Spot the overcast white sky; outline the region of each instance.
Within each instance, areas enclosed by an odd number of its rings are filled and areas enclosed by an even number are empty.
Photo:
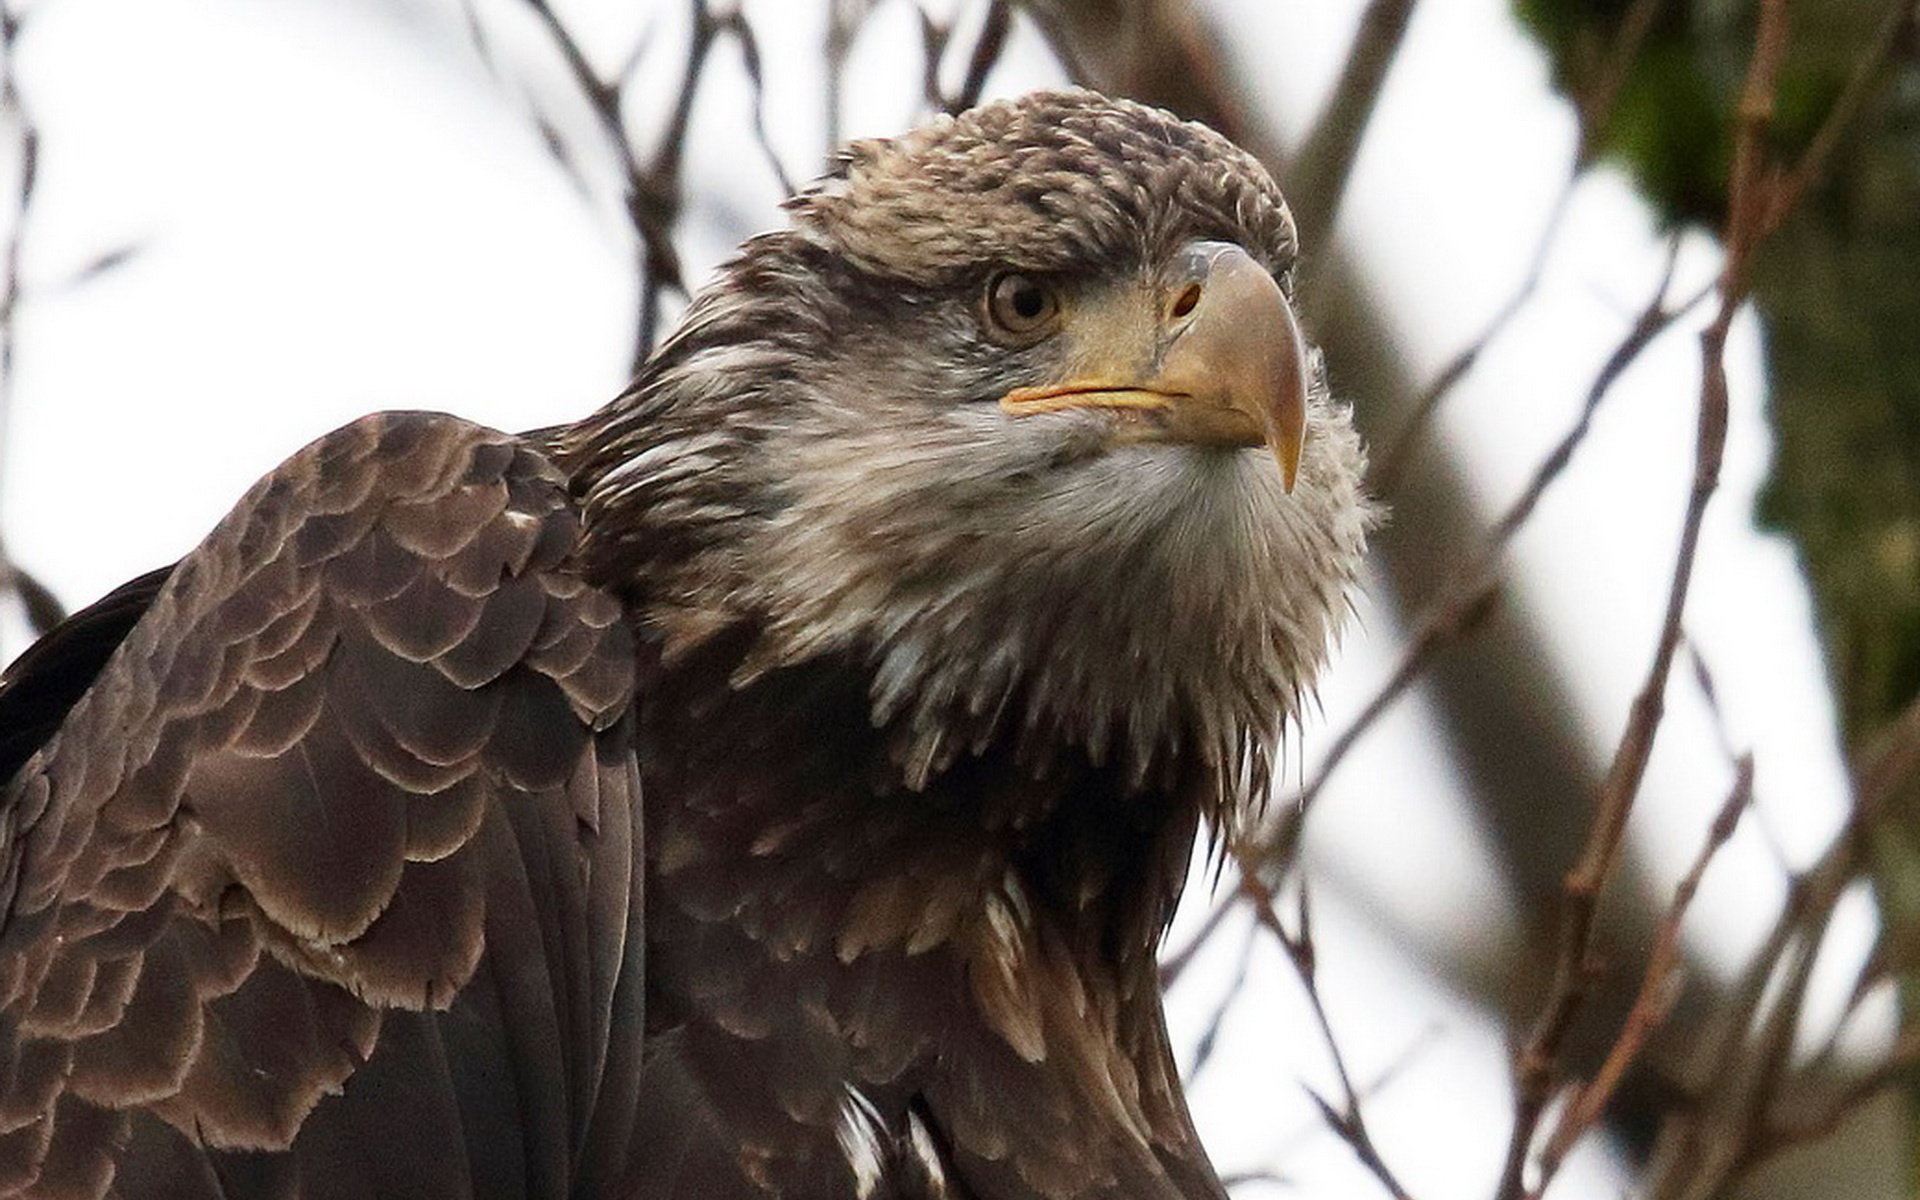
[[[443,408],[511,429],[564,420],[600,403],[623,382],[635,297],[628,241],[604,191],[584,190],[556,167],[525,111],[551,66],[517,40],[514,0],[478,5],[503,43],[492,72],[474,51],[452,0],[37,0],[21,46],[21,85],[43,134],[40,187],[26,248],[16,387],[0,460],[0,513],[9,550],[74,605],[187,550],[253,479],[298,445],[360,412],[386,407]],[[1478,845],[1417,699],[1402,705],[1316,811],[1315,870],[1340,882],[1320,911],[1325,990],[1364,1079],[1397,1067],[1370,1110],[1391,1160],[1424,1200],[1485,1196],[1505,1146],[1505,1034],[1403,963],[1371,914],[1381,910],[1442,948],[1510,934],[1514,915]],[[1360,159],[1340,230],[1401,316],[1409,360],[1429,372],[1472,338],[1520,278],[1572,152],[1573,122],[1499,0],[1431,0],[1421,9]],[[1778,856],[1804,862],[1836,825],[1844,791],[1804,595],[1788,551],[1746,519],[1767,458],[1756,328],[1742,321],[1733,358],[1735,425],[1686,626],[1716,671],[1736,744],[1757,750],[1759,810],[1708,878],[1692,936],[1728,964],[1768,918],[1783,886]],[[1522,594],[1562,635],[1586,729],[1610,746],[1650,655],[1691,469],[1698,343],[1684,330],[1667,337],[1622,382],[1577,463],[1515,547]],[[1485,504],[1503,506],[1572,418],[1586,383],[1659,276],[1664,243],[1624,184],[1604,175],[1581,187],[1537,301],[1444,410],[1440,435],[1470,451]],[[1229,1020],[1221,1060],[1195,1086],[1196,1111],[1223,1170],[1274,1166],[1314,1197],[1371,1194],[1345,1148],[1323,1131],[1292,1079],[1329,1084],[1284,964],[1261,952],[1250,967],[1257,989]],[[1245,35],[1235,48],[1284,128],[1299,129],[1325,94],[1361,6],[1358,0],[1216,0]],[[702,99],[689,178],[727,207],[699,209],[684,247],[697,280],[743,232],[776,222],[779,191],[757,154],[741,151],[745,89],[719,84]],[[1700,704],[1678,685],[1635,831],[1671,873],[1690,859],[1730,777]],[[746,7],[764,32],[774,134],[790,174],[805,179],[820,162],[816,5],[766,0]],[[913,6],[889,0],[856,50],[846,125],[850,133],[887,133],[912,118],[918,90]],[[1393,665],[1392,629],[1367,604],[1324,694],[1329,722],[1304,733],[1307,761]],[[1237,937],[1224,937],[1206,973],[1173,997],[1176,1028],[1192,1039],[1233,971]],[[637,25],[630,5],[585,0],[566,6],[613,62]],[[1598,1153],[1576,1161],[1557,1196],[1617,1195],[1616,1170]],[[1023,41],[993,82],[1004,91],[1053,81],[1045,56]],[[1709,278],[1717,252],[1697,238],[1682,253],[1684,281]],[[126,264],[78,285],[65,282],[87,261],[131,246]],[[678,36],[663,30],[651,51],[662,65],[680,56]],[[1870,927],[1859,913],[1847,934],[1856,954]]]

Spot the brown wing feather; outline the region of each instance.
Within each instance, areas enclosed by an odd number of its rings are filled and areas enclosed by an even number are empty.
[[[0,1196],[564,1195],[624,1169],[637,1061],[640,1022],[638,786],[630,742],[633,651],[621,607],[572,573],[577,524],[561,479],[532,447],[441,415],[383,413],[324,437],[269,475],[170,577],[86,694],[0,794]]]

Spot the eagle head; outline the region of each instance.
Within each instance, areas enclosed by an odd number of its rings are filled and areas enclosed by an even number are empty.
[[[1136,785],[1198,766],[1215,784],[1221,810],[1262,789],[1281,732],[1298,711],[1342,618],[1370,519],[1360,486],[1363,449],[1293,311],[1296,229],[1280,192],[1259,163],[1211,130],[1148,107],[1076,89],[995,102],[893,139],[854,142],[815,186],[789,202],[790,226],[747,242],[620,399],[564,436],[559,452],[586,507],[589,569],[632,601],[669,662],[732,632],[728,687],[748,688],[806,662],[834,655],[867,673],[872,726],[885,733],[900,784],[915,789],[965,756],[1010,743],[1038,769],[1060,752],[1124,765]]]

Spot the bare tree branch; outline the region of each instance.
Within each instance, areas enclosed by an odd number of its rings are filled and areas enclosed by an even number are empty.
[[[12,213],[0,267],[0,446],[5,446],[5,432],[10,422],[15,386],[15,367],[18,350],[18,315],[23,300],[22,257],[38,179],[40,133],[18,92],[17,57],[21,18],[10,5],[0,4],[0,121],[15,129],[18,163]],[[31,633],[44,634],[67,616],[65,610],[51,590],[11,560],[0,537],[0,599],[11,593],[20,597]],[[90,277],[124,259],[123,255],[105,257],[83,270],[81,278]],[[4,474],[5,457],[0,453],[0,474]]]
[[[718,19],[718,28],[733,35],[740,45],[745,69],[753,96],[752,134],[783,195],[789,195],[798,190],[771,142],[765,123],[766,90],[759,47],[756,35],[741,10],[735,9]]]
[[[1594,377],[1575,422],[1536,468],[1527,485],[1491,527],[1479,551],[1441,586],[1410,634],[1400,662],[1388,680],[1334,740],[1313,777],[1306,783],[1267,852],[1289,860],[1306,816],[1331,777],[1382,714],[1419,679],[1436,655],[1476,629],[1497,597],[1501,581],[1497,568],[1507,546],[1533,515],[1541,501],[1569,466],[1587,437],[1600,406],[1629,366],[1661,335],[1705,297],[1703,293],[1672,307],[1668,301],[1677,251],[1672,247],[1654,295]]]
[[[1308,891],[1304,883],[1299,886],[1294,929],[1290,931],[1278,915],[1275,895],[1254,876],[1243,876],[1240,889],[1252,902],[1256,919],[1278,942],[1300,980],[1337,1079],[1341,1095],[1337,1106],[1309,1088],[1307,1093],[1328,1124],[1348,1144],[1362,1164],[1395,1200],[1411,1200],[1411,1196],[1389,1167],[1362,1111],[1362,1093],[1355,1085],[1318,986],[1317,971],[1318,956],[1314,940]]]
[[[1303,245],[1318,246],[1329,240],[1358,150],[1392,65],[1396,59],[1418,0],[1370,0],[1349,48],[1341,74],[1326,105],[1294,157],[1288,187],[1300,205],[1299,236]]]
[[[1643,686],[1634,700],[1610,770],[1602,786],[1585,851],[1569,873],[1554,986],[1534,1028],[1516,1055],[1516,1119],[1499,1197],[1514,1200],[1526,1194],[1524,1170],[1535,1130],[1555,1087],[1561,1042],[1586,996],[1595,915],[1602,890],[1615,873],[1626,828],[1663,714],[1668,677],[1677,650],[1707,504],[1718,487],[1726,438],[1729,406],[1724,354],[1731,322],[1747,296],[1751,257],[1760,233],[1763,140],[1771,122],[1772,98],[1785,52],[1787,31],[1784,0],[1763,0],[1760,25],[1743,95],[1724,265],[1720,276],[1720,310],[1701,336],[1703,373],[1698,412],[1695,471],[1660,632]]]
[[[924,99],[932,111],[956,114],[978,104],[989,72],[998,62],[1012,28],[1013,6],[1010,0],[991,0],[982,27],[970,53],[966,72],[958,89],[948,95],[940,79],[945,56],[955,30],[952,24],[937,21],[922,8],[920,15],[924,60],[922,85]]]
[[[1478,335],[1443,366],[1415,401],[1406,417],[1377,457],[1369,478],[1380,495],[1391,498],[1398,492],[1402,474],[1430,428],[1439,406],[1533,298],[1543,277],[1545,265],[1560,236],[1575,188],[1584,176],[1578,172],[1570,174],[1556,200],[1535,246],[1525,276]]]
[[[824,126],[828,147],[836,147],[842,142],[842,116],[845,67],[854,39],[879,0],[827,0],[828,11],[826,36],[822,47],[826,71],[824,95]]]
[[[1637,995],[1621,1031],[1593,1079],[1575,1088],[1559,1117],[1539,1158],[1539,1181],[1527,1194],[1538,1198],[1550,1184],[1572,1146],[1598,1126],[1609,1101],[1657,1028],[1665,1021],[1677,993],[1680,935],[1684,919],[1707,868],[1732,836],[1740,820],[1752,805],[1754,768],[1752,754],[1744,751],[1735,759],[1735,780],[1690,868],[1676,885],[1673,902],[1662,922]]]

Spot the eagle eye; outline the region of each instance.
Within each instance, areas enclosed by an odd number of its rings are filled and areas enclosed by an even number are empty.
[[[1014,272],[996,274],[988,281],[984,304],[986,320],[990,332],[999,340],[1022,344],[1036,341],[1051,331],[1060,313],[1060,302],[1053,286],[1035,276]]]

